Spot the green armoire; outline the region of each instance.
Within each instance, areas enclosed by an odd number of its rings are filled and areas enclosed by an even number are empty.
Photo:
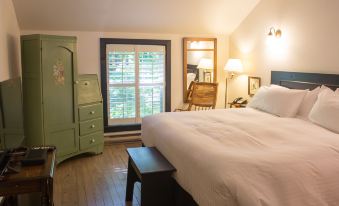
[[[92,147],[81,150],[80,146],[78,96],[78,85],[79,83],[77,71],[77,46],[76,37],[41,35],[27,35],[21,37],[22,61],[23,97],[24,119],[24,126],[27,146],[46,145],[53,145],[57,147],[57,158],[58,162],[83,152],[89,152],[98,153],[102,152],[95,143]],[[103,141],[97,141],[102,144]]]

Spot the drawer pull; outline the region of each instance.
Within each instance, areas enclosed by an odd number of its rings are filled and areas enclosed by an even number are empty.
[[[95,143],[95,139],[91,139],[90,143]]]
[[[91,115],[95,114],[95,111],[91,111],[90,114],[93,114]]]
[[[87,82],[85,82],[84,85],[86,85],[86,86],[90,84]]]
[[[95,128],[95,125],[91,125],[91,128]]]

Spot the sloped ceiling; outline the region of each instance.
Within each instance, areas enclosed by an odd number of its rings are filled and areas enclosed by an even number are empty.
[[[17,16],[21,30],[61,30],[84,31],[105,31],[149,33],[171,33],[206,34],[230,34],[252,10],[260,0],[13,0]]]

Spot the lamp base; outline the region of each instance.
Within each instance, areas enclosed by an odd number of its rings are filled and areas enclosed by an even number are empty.
[[[226,76],[225,83],[225,105],[224,105],[226,110],[227,107],[227,100],[228,90],[227,92],[228,88],[228,79]]]

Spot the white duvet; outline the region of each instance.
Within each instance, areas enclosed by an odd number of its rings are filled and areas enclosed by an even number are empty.
[[[339,135],[322,128],[309,122],[294,118],[280,118],[252,109],[240,109],[218,110],[196,112],[164,113],[144,118],[142,124],[142,140],[146,146],[154,146],[176,167],[177,171],[174,175],[177,181],[194,199],[200,206],[291,206],[306,206],[339,205]]]

